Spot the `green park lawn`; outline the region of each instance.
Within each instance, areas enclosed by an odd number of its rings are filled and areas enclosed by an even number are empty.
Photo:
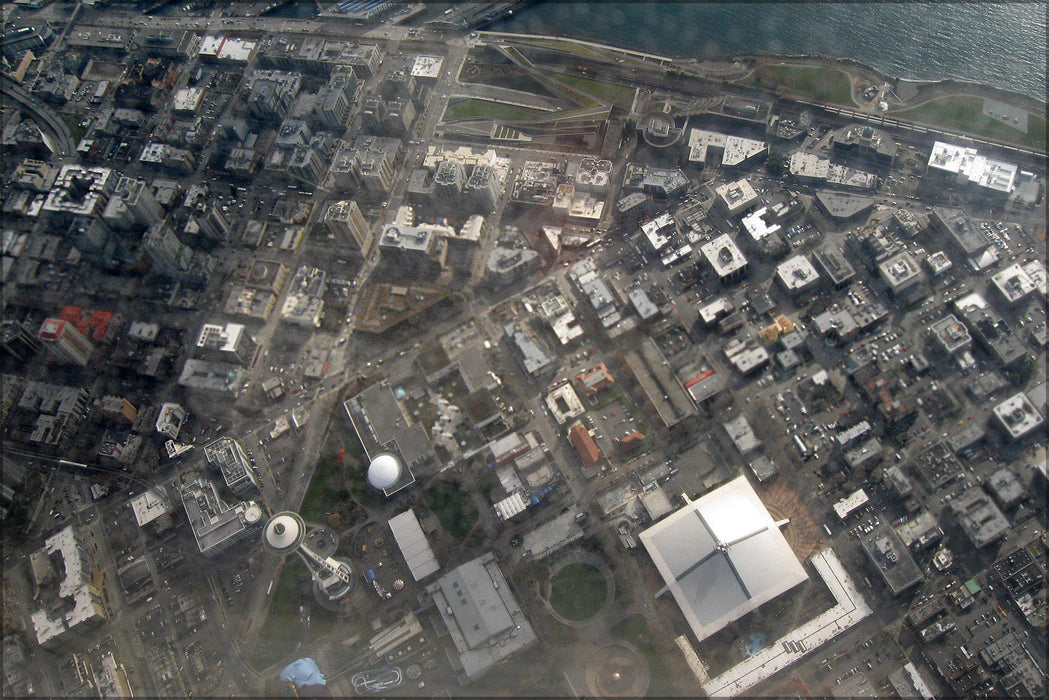
[[[252,660],[258,668],[264,668],[280,661],[303,638],[298,609],[301,603],[300,590],[301,577],[305,575],[304,568],[296,558],[292,557],[287,560],[273,589],[267,611],[267,616],[254,651]]]
[[[851,95],[851,80],[846,72],[836,69],[829,70],[819,66],[766,65],[758,66],[744,82],[766,88],[775,91],[810,99],[817,102],[850,106],[854,106]]]
[[[1046,121],[1044,116],[1030,114],[1026,132],[998,120],[983,113],[983,98],[974,96],[960,95],[936,99],[916,107],[892,113],[892,116],[928,125],[964,132],[968,135],[1017,144],[1044,150],[1046,146]]]
[[[613,83],[604,82],[576,76],[557,75],[552,77],[562,83],[576,90],[582,91],[603,103],[609,105],[615,105],[628,110],[632,105],[635,92],[635,88]]]
[[[576,562],[563,567],[551,580],[550,604],[554,611],[568,620],[577,621],[585,620],[596,614],[601,608],[607,595],[607,582],[602,572],[591,564]]]
[[[468,98],[463,99],[451,98],[441,120],[448,122],[473,119],[489,119],[499,121],[525,121],[544,113],[540,111],[492,101]]]

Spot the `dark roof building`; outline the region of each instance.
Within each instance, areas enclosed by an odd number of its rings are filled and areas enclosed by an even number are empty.
[[[538,639],[508,585],[493,554],[488,553],[455,569],[427,588],[440,617],[450,636],[455,652],[448,656],[467,681],[478,678],[503,659],[534,644]]]

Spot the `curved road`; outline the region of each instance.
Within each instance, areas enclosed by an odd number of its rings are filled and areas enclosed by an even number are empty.
[[[6,76],[0,76],[0,93],[20,104],[31,116],[41,129],[42,134],[56,157],[63,157],[73,155],[76,149],[76,144],[68,127],[61,117],[42,102],[25,91],[12,80]]]

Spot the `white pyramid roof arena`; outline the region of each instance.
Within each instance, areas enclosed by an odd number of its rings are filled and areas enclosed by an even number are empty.
[[[746,477],[741,476],[681,508],[641,533],[640,539],[663,578],[698,640],[702,641],[732,622],[808,579],[806,572]]]

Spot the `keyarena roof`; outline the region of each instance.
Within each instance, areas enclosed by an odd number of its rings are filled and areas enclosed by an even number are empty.
[[[641,533],[640,539],[663,578],[698,640],[707,638],[728,624],[806,580],[808,576],[764,505],[745,477],[741,476],[680,509]]]

